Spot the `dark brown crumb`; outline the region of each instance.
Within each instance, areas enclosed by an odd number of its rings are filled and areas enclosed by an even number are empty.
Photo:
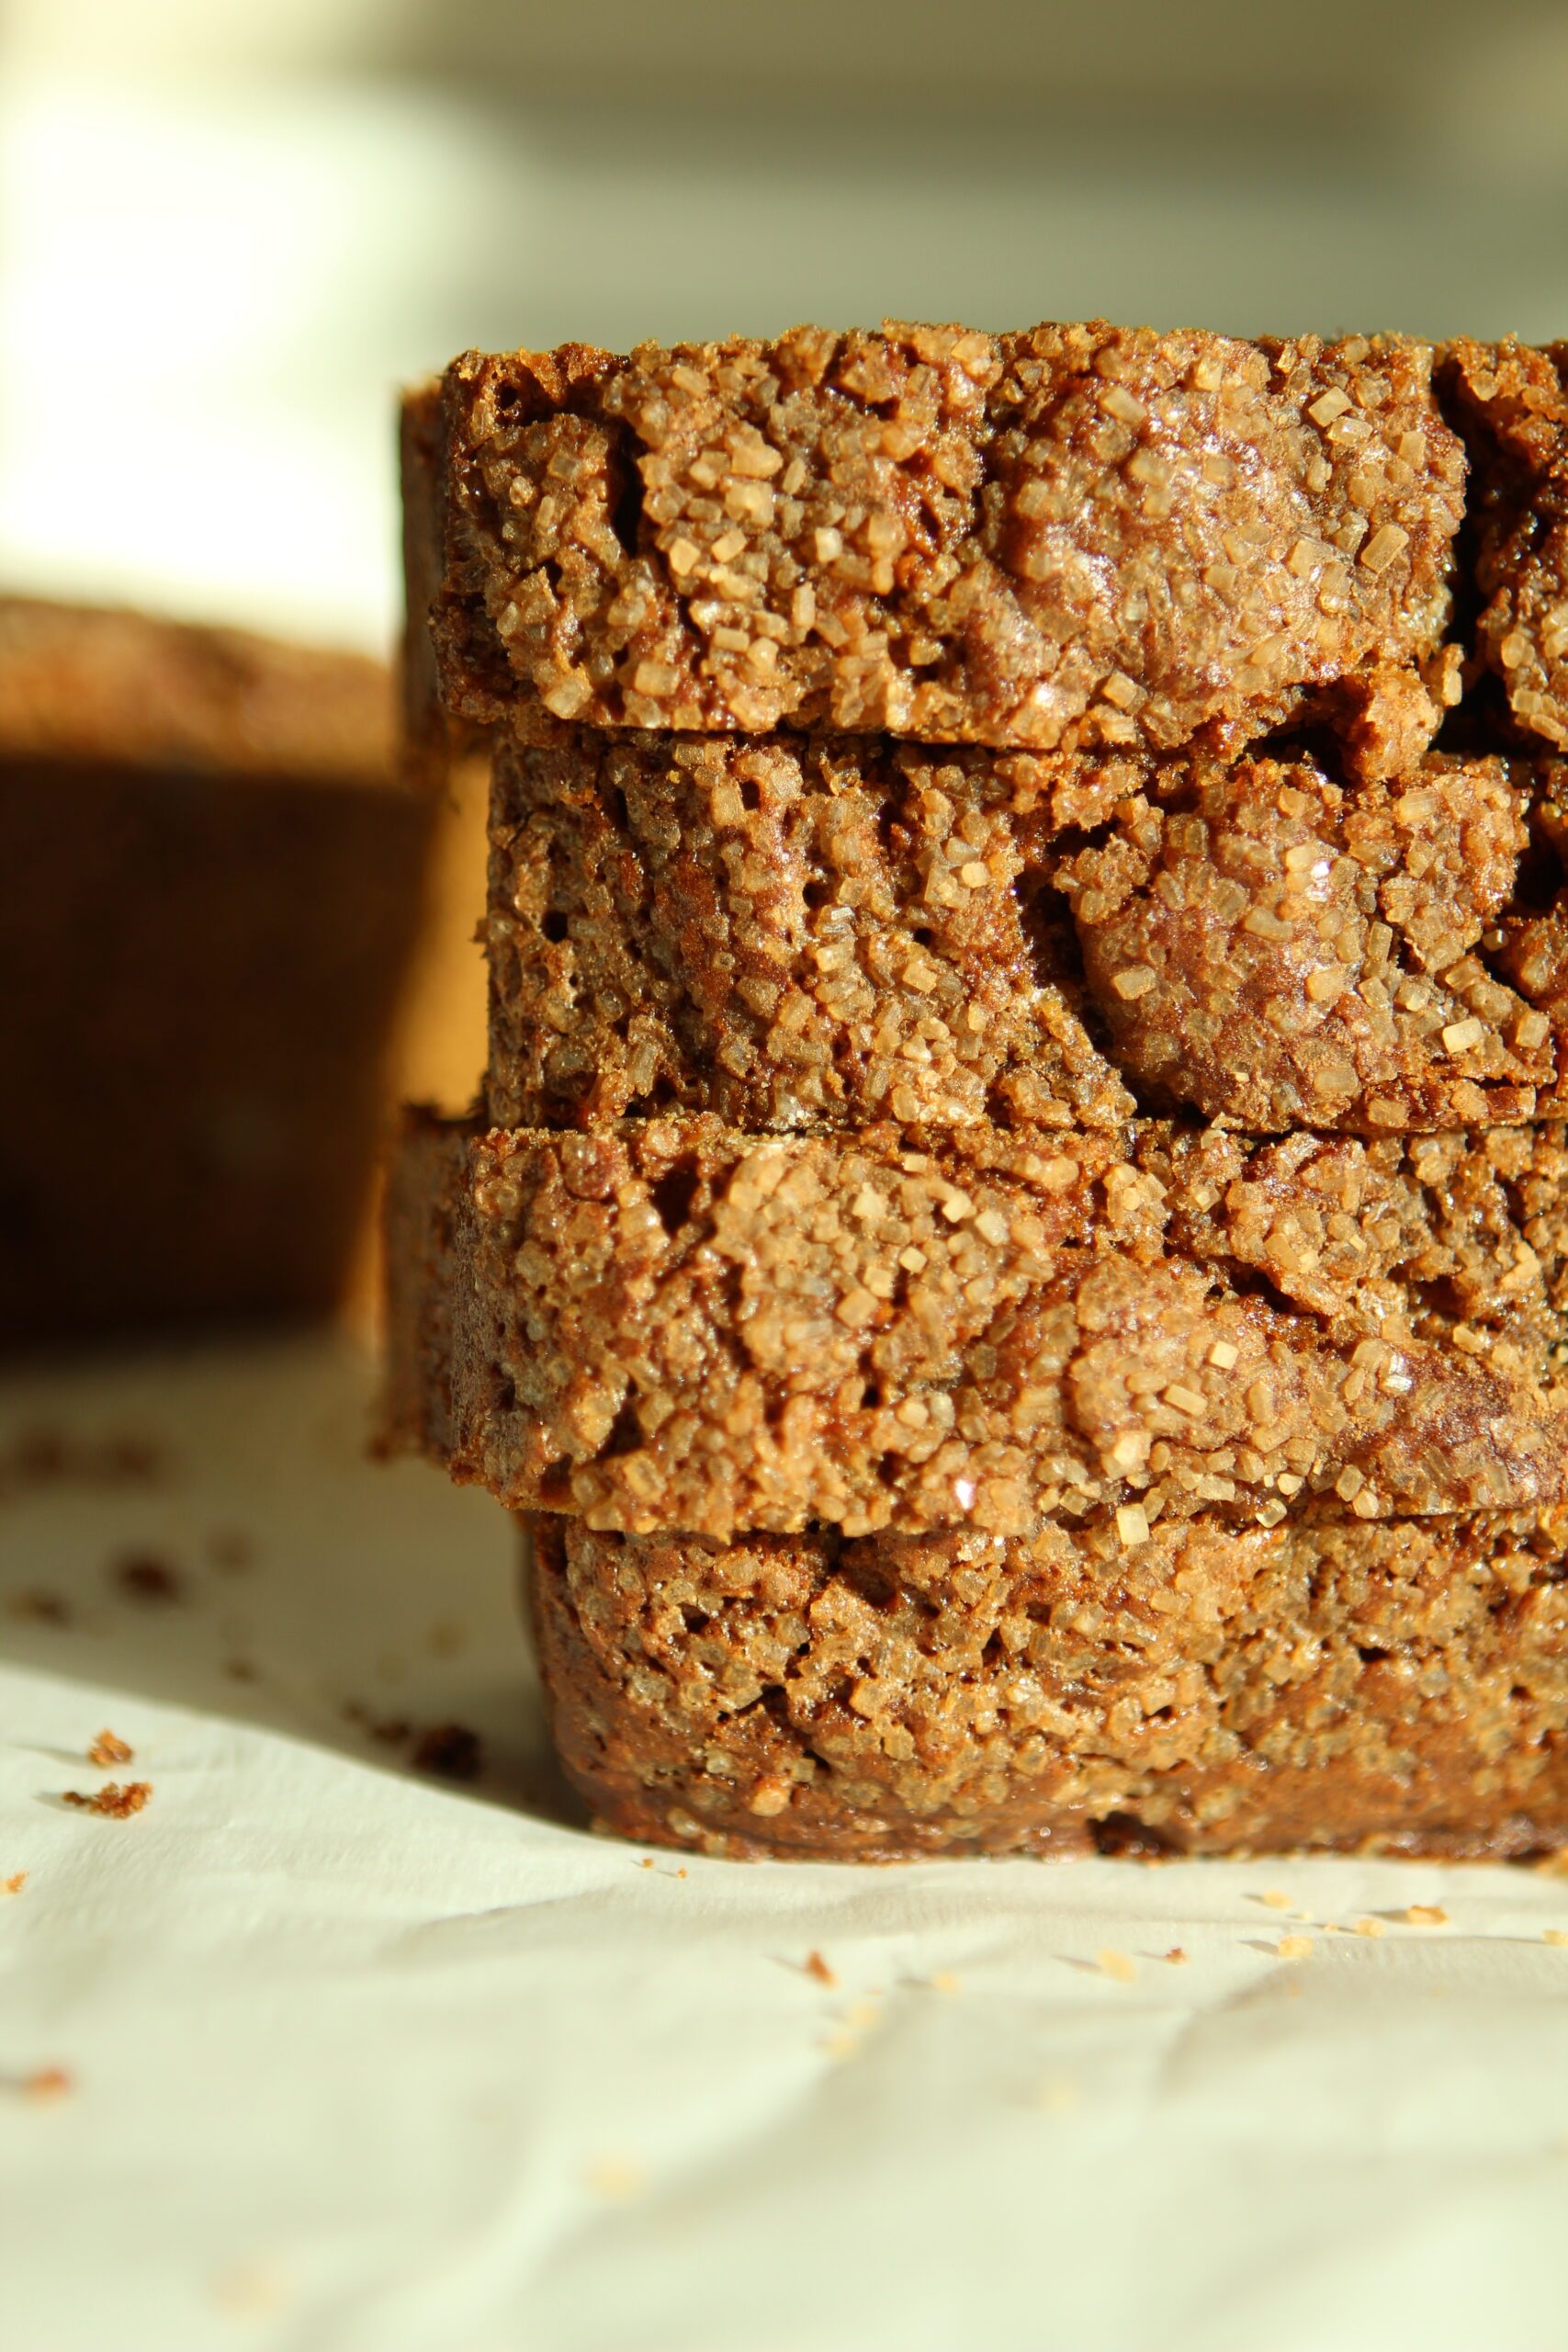
[[[110,1781],[94,1794],[71,1790],[62,1793],[66,1804],[108,1818],[124,1820],[140,1812],[147,1804],[152,1793],[152,1784],[145,1781],[133,1781],[123,1784]]]
[[[455,1781],[469,1782],[478,1777],[483,1766],[482,1745],[477,1734],[459,1724],[451,1723],[432,1727],[419,1736],[411,1758],[416,1769]]]
[[[207,1541],[208,1556],[215,1566],[231,1572],[237,1572],[249,1567],[254,1562],[254,1548],[248,1536],[238,1530],[215,1530]]]
[[[1168,1950],[1164,1956],[1167,1962],[1173,1964],[1185,1964],[1189,1957],[1184,1949],[1178,1945]]]
[[[20,1893],[27,1880],[28,1874],[25,1870],[15,1872],[0,1883],[0,1891],[8,1895],[15,1895]]]
[[[116,1563],[113,1571],[114,1578],[128,1594],[139,1600],[162,1604],[175,1601],[184,1597],[182,1581],[176,1571],[164,1560],[152,1554],[129,1555]]]
[[[64,1627],[73,1623],[73,1613],[69,1604],[61,1596],[35,1587],[8,1595],[6,1604],[8,1613],[19,1620]]]
[[[73,2079],[66,2070],[58,2066],[49,2066],[39,2069],[21,2079],[17,2086],[25,2097],[39,2101],[50,2100],[68,2094],[74,2088]]]
[[[825,1986],[833,1987],[838,1981],[835,1973],[819,1951],[814,1949],[808,1954],[804,1965],[804,1973]]]
[[[243,1657],[234,1657],[225,1661],[222,1669],[227,1678],[236,1682],[250,1683],[256,1681],[259,1678],[258,1670],[254,1662]]]
[[[88,1762],[101,1769],[128,1763],[133,1759],[132,1747],[111,1730],[105,1728],[99,1732],[86,1751]]]

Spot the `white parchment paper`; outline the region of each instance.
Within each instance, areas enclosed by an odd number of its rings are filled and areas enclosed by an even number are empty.
[[[586,1834],[553,1779],[514,1611],[514,1539],[499,1509],[417,1466],[375,1467],[362,1454],[369,1372],[342,1341],[238,1346],[9,1381],[0,1397],[0,1881],[27,1876],[0,1904],[0,2340],[14,2352],[214,2352],[227,2346],[346,2352],[1186,2352],[1540,2349],[1568,2343],[1568,1879],[1540,1871],[1349,1862],[742,1867],[652,1855]],[[132,1745],[152,1800],[125,1822],[71,1810],[61,1792],[101,1785],[84,1750],[106,1724]],[[480,1735],[483,1772],[458,1789],[412,1770],[409,1735],[454,1719]]]

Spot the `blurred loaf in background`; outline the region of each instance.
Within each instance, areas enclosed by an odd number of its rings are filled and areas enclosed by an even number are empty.
[[[0,1346],[7,1348],[221,1321],[325,1314],[361,1290],[384,1103],[407,1090],[461,1103],[478,1077],[483,1015],[476,956],[466,1033],[464,938],[473,921],[454,904],[462,812],[403,786],[393,768],[390,680],[373,660],[107,611],[16,598],[0,601]]]

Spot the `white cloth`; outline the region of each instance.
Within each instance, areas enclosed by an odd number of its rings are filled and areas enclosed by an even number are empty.
[[[28,1876],[0,1907],[0,2338],[16,2352],[1535,2352],[1568,2342],[1560,2256],[1568,2179],[1568,1880],[1536,1871],[1359,1862],[748,1867],[646,1854],[573,1826],[551,1776],[514,1610],[515,1540],[502,1512],[417,1465],[375,1466],[362,1453],[369,1374],[341,1341],[219,1348],[7,1383],[0,1397],[0,1872]],[[345,1703],[422,1728],[454,1718],[481,1735],[488,1762],[470,1789],[442,1786],[344,1715]],[[153,1784],[140,1815],[104,1820],[59,1802],[109,1777]],[[156,1476],[93,1478],[94,1461],[126,1438],[158,1449]],[[136,1557],[175,1572],[176,1599],[136,1598],[118,1571]],[[96,1772],[84,1750],[106,1725],[134,1747],[132,1764]],[[28,1436],[61,1440],[75,1466],[52,1476]],[[27,2084],[57,2066],[69,2086],[50,2098]],[[1407,1923],[1408,1905],[1438,1906],[1448,1924]]]

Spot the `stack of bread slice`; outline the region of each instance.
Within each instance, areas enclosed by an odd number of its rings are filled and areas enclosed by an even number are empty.
[[[1052,328],[1009,335],[897,325],[708,345],[464,357],[407,409],[410,729],[429,758],[482,738],[491,756],[489,1095],[469,1124],[409,1116],[391,1195],[390,1432],[531,1518],[536,1623],[563,1760],[611,1826],[714,1854],[1378,1847],[1439,1853],[1529,1853],[1568,1838],[1568,349]]]

